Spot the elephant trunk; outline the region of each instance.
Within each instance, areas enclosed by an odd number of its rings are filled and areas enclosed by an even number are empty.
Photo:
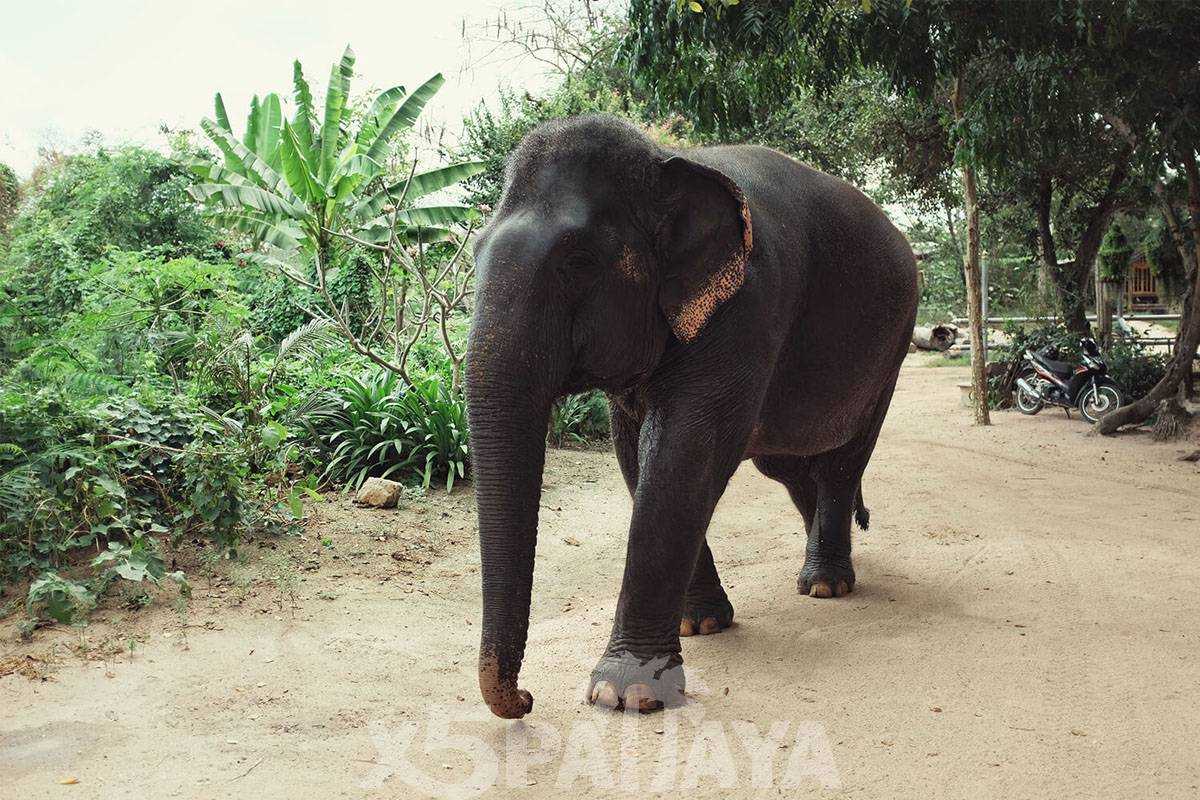
[[[502,718],[517,720],[532,709],[532,696],[517,685],[527,639],[546,433],[553,393],[530,388],[539,382],[524,359],[499,356],[476,344],[485,338],[473,333],[471,351],[468,356],[467,384],[471,434],[473,480],[478,508],[483,604],[479,673],[481,694],[493,713]]]

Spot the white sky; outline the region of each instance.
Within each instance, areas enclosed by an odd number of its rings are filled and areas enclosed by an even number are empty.
[[[519,87],[544,85],[545,77],[537,63],[511,60],[468,71],[469,51],[462,37],[464,21],[471,32],[506,7],[511,10],[526,3],[495,0],[257,0],[0,0],[0,159],[25,177],[35,162],[40,144],[70,149],[88,131],[99,131],[107,142],[159,143],[159,125],[196,128],[201,117],[212,115],[212,94],[221,90],[234,125],[240,133],[251,95],[276,91],[287,102],[291,95],[291,61],[299,57],[318,97],[347,42],[357,55],[355,89],[403,84],[411,90],[439,70],[448,80],[426,112],[426,119],[446,124],[453,133],[464,113],[503,84]]]

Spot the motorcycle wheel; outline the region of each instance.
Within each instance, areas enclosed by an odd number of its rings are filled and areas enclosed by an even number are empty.
[[[1014,404],[1021,413],[1028,415],[1035,415],[1043,409],[1044,404],[1040,397],[1030,393],[1019,386],[1015,384],[1014,399]],[[1018,377],[1028,380],[1035,378],[1032,370],[1021,373]]]
[[[1090,387],[1081,392],[1078,402],[1078,407],[1081,413],[1088,422],[1093,424],[1122,405],[1123,400],[1121,394],[1113,385],[1099,385],[1094,397]]]

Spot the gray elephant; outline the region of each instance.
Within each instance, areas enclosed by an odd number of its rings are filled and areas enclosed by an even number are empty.
[[[733,612],[705,538],[710,518],[733,473],[745,458],[786,487],[805,522],[808,543],[797,583],[802,594],[832,598],[852,592],[851,519],[867,524],[859,485],[883,422],[914,323],[917,299],[916,267],[910,246],[880,209],[854,187],[769,149],[750,145],[668,151],[623,121],[601,115],[546,122],[528,134],[509,160],[503,198],[475,246],[479,281],[466,372],[481,548],[483,614],[479,674],[482,695],[495,715],[517,719],[532,710],[532,698],[517,682],[526,643],[548,415],[556,397],[597,387],[609,395],[616,455],[633,501],[625,570],[609,643],[592,674],[590,700],[605,706],[650,711],[679,701],[684,687],[680,635],[715,633],[732,623]]]

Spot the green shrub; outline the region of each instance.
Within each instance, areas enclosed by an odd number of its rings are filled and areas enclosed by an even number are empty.
[[[1121,388],[1127,402],[1145,396],[1165,374],[1170,358],[1168,354],[1152,351],[1135,340],[1118,340],[1104,351],[1104,357],[1109,369],[1109,373]]]
[[[253,456],[282,474],[286,460],[285,433],[270,425],[235,436],[177,396],[126,396],[89,404],[54,390],[30,391],[28,386],[7,386],[0,395],[0,516],[0,584],[29,575],[40,575],[30,593],[31,608],[52,605],[51,618],[69,606],[82,614],[89,606],[82,594],[62,582],[77,582],[95,597],[101,597],[115,579],[158,584],[164,576],[157,542],[168,538],[176,544],[189,537],[205,537],[223,553],[232,553],[240,540],[251,533],[280,530],[295,516],[295,494],[304,490],[288,486],[268,487],[261,474],[252,476],[249,465]],[[99,549],[105,552],[89,564],[79,563],[79,552]],[[68,569],[72,577],[46,578]],[[89,570],[90,577],[78,578],[80,570]],[[276,453],[273,463],[262,453]]]
[[[61,576],[55,572],[46,572],[31,584],[26,601],[27,612],[33,620],[48,618],[63,624],[71,624],[83,621],[95,606],[97,599],[96,593],[87,585]]]
[[[586,393],[573,395],[563,398],[555,404],[552,410],[548,439],[554,446],[561,447],[570,442],[579,443],[607,438],[610,432],[609,410],[606,396],[600,390]]]
[[[406,387],[394,374],[381,372],[359,379],[349,379],[345,387],[328,393],[325,405],[313,413],[307,426],[312,436],[323,445],[328,461],[322,479],[356,488],[368,477],[380,477],[419,482],[427,489],[433,481],[444,482],[448,492],[457,479],[465,477],[469,467],[469,446],[465,403],[462,397],[451,392],[443,381],[431,378]]]
[[[314,438],[324,446],[328,460],[321,480],[345,484],[353,488],[360,486],[367,477],[387,477],[416,463],[411,456],[416,439],[402,422],[402,415],[398,412],[400,379],[392,373],[382,372],[359,379],[349,378],[345,387],[330,392],[326,406],[316,409],[307,425]]]
[[[456,478],[465,478],[469,464],[469,442],[466,407],[463,397],[452,393],[445,382],[433,379],[417,382],[405,393],[403,407],[411,430],[419,441],[415,448],[419,459],[423,454],[424,464],[421,474],[423,487],[428,489],[432,481],[444,482],[447,492],[452,490]]]

